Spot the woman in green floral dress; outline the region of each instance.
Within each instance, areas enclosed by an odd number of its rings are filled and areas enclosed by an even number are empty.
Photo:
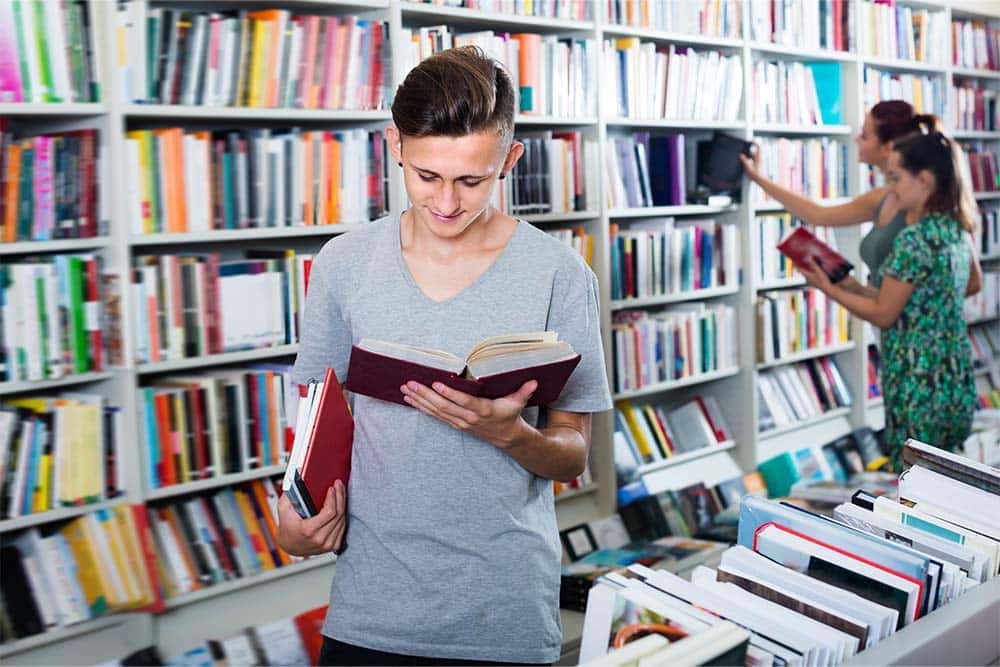
[[[880,289],[866,288],[862,294],[832,283],[819,266],[801,267],[807,281],[856,314],[883,329],[883,382],[886,418],[886,442],[894,469],[899,470],[902,445],[909,436],[946,449],[958,449],[969,434],[976,402],[971,362],[971,353],[963,313],[964,296],[979,290],[978,275],[970,271],[974,252],[971,240],[975,210],[957,165],[957,152],[951,141],[939,133],[913,135],[895,142],[887,172],[889,185],[906,213],[906,226],[896,237],[893,248],[882,265],[883,282]]]

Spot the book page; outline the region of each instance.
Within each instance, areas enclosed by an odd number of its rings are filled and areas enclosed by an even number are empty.
[[[494,336],[484,339],[477,343],[468,354],[466,360],[471,361],[479,355],[481,351],[487,348],[498,346],[504,348],[509,345],[533,344],[546,343],[555,343],[558,339],[558,333],[550,331],[543,331],[541,332],[535,332],[506,334]]]
[[[445,351],[393,343],[371,339],[363,339],[358,343],[358,347],[377,354],[452,372],[460,375],[465,367],[465,361]]]
[[[480,355],[474,360],[470,360],[468,364],[469,374],[474,378],[482,378],[514,370],[539,366],[574,357],[576,353],[567,342],[559,342],[554,344],[525,349],[511,349],[509,354],[496,353],[485,356]]]

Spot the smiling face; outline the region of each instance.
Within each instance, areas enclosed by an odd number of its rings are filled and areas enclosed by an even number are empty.
[[[859,152],[858,157],[859,161],[878,167],[884,170],[891,150],[891,142],[882,143],[876,133],[875,122],[870,113],[865,116],[861,131],[855,139]]]
[[[515,141],[506,153],[500,135],[490,132],[479,132],[457,137],[443,136],[407,137],[402,141],[397,129],[391,126],[387,132],[390,148],[397,162],[402,162],[406,190],[412,204],[411,211],[415,221],[440,238],[457,239],[477,220],[487,220],[491,212],[491,199],[500,176],[508,174],[523,151],[523,146]]]
[[[886,174],[888,187],[895,195],[903,210],[917,215],[921,214],[928,199],[934,188],[934,176],[927,170],[922,170],[915,175],[901,166],[901,155],[894,151],[888,156]]]

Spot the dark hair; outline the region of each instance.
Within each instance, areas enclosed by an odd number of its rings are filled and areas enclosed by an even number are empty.
[[[916,114],[914,108],[907,102],[900,99],[880,102],[873,106],[869,112],[873,120],[875,128],[875,133],[881,143],[887,143],[916,132],[924,132],[929,133],[942,131],[943,127],[939,119],[934,114]]]
[[[505,69],[476,46],[464,46],[446,50],[431,56],[412,69],[398,88],[391,108],[394,123],[401,135],[414,137],[437,136],[456,137],[478,132],[494,131],[507,143],[513,138],[515,107],[515,92],[509,76]]]
[[[956,219],[965,230],[972,232],[975,226],[976,214],[975,201],[962,168],[964,157],[959,146],[939,131],[929,134],[913,134],[896,141],[893,145],[893,150],[899,154],[901,167],[914,176],[925,169],[934,175],[936,183],[935,191],[931,194],[926,203],[928,211],[945,213]]]

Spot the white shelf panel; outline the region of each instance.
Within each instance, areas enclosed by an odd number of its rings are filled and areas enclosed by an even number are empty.
[[[594,494],[599,491],[599,484],[595,482],[592,482],[577,489],[569,489],[554,496],[555,502],[557,503],[579,497]]]
[[[0,533],[9,532],[81,516],[95,511],[126,503],[130,500],[127,496],[123,495],[112,499],[74,507],[65,507],[8,519],[0,521]]]
[[[824,419],[816,419],[803,422],[788,430],[775,434],[767,438],[758,437],[758,444],[754,460],[759,463],[779,454],[810,445],[821,445],[851,432],[853,428],[848,411],[841,413],[838,408],[838,413],[832,416],[823,415]]]
[[[757,204],[752,206],[754,213],[759,214],[759,213],[782,212],[786,211],[784,205],[777,201],[771,201]],[[837,206],[852,201],[852,197],[835,197],[825,199],[817,200],[817,203],[823,206]]]
[[[800,421],[763,431],[758,434],[758,440],[765,441],[780,436],[784,434],[805,429],[848,415],[850,411],[850,407],[839,407],[812,418]]]
[[[707,37],[702,35],[661,31],[654,29],[608,24],[600,26],[605,37],[638,37],[645,40],[666,43],[673,43],[683,45],[704,46],[725,49],[734,49],[741,48],[744,44],[743,40],[735,38],[713,37]]]
[[[975,69],[953,66],[951,70],[953,76],[969,77],[976,78],[996,80],[1000,80],[1000,71],[993,70]]]
[[[709,121],[666,119],[642,119],[624,118],[606,119],[607,127],[619,127],[623,128],[642,127],[673,129],[685,129],[697,131],[728,130],[736,131],[745,129],[747,124],[743,121]]]
[[[854,132],[853,128],[847,125],[826,125],[806,126],[783,124],[766,123],[762,124],[750,124],[754,133],[788,135],[812,135],[835,136],[844,136],[852,134]]]
[[[762,56],[766,56],[771,54],[811,60],[846,62],[855,62],[857,58],[856,54],[828,49],[814,49],[761,42],[749,42],[749,46],[753,52]]]
[[[956,130],[953,134],[954,138],[960,140],[1000,140],[1000,131],[966,130]]]
[[[74,624],[55,628],[45,632],[9,642],[0,645],[0,658],[5,658],[49,644],[67,640],[79,636],[96,632],[111,627],[122,624],[129,618],[125,613],[104,616]]]
[[[171,485],[150,490],[146,495],[147,500],[157,500],[222,487],[235,485],[244,482],[279,475],[284,472],[286,464],[278,464],[245,472],[228,474],[203,480]]]
[[[739,209],[732,205],[724,207],[701,205],[683,205],[679,206],[663,206],[615,209],[608,212],[608,217],[612,219],[624,219],[687,215],[711,215],[732,212]]]
[[[407,2],[403,1],[400,5],[404,23],[415,17],[428,17],[452,23],[466,22],[482,26],[502,26],[507,25],[534,28],[546,31],[592,31],[595,24],[591,21],[578,21],[562,19],[505,14],[460,8]]]
[[[578,126],[597,125],[597,118],[592,116],[575,117],[562,117],[546,115],[518,114],[515,119],[515,124],[522,126]]]
[[[969,326],[991,322],[1000,319],[1000,315],[986,315],[988,316],[974,318],[966,320],[966,324]]]
[[[194,368],[216,366],[228,364],[255,361],[260,361],[276,357],[296,354],[298,350],[298,344],[286,344],[272,347],[202,356],[185,359],[141,364],[137,369],[138,373],[143,374],[161,373]]]
[[[342,122],[346,123],[355,122],[360,123],[392,120],[389,110],[334,110],[287,108],[223,107],[147,104],[131,104],[124,107],[124,115],[128,118],[208,119],[216,119],[228,121],[265,120],[278,122],[297,121]]]
[[[6,395],[21,394],[88,383],[106,380],[114,375],[110,372],[89,372],[91,373],[74,374],[58,379],[26,381],[0,382],[0,396]]]
[[[622,400],[647,396],[665,392],[684,387],[700,384],[734,376],[740,373],[739,367],[694,375],[681,379],[658,383],[642,387],[638,389],[619,392],[613,395],[614,400]]]
[[[600,213],[596,211],[573,211],[575,212],[555,213],[513,215],[517,218],[533,224],[542,224],[581,221],[596,219],[600,217]]]
[[[219,596],[276,579],[293,575],[302,572],[334,564],[336,559],[335,555],[331,553],[309,558],[305,560],[262,572],[258,574],[212,585],[166,600],[165,605],[167,609],[174,609],[207,599]]]
[[[943,76],[945,72],[943,65],[938,65],[916,61],[871,57],[863,57],[863,64],[874,68],[897,71],[916,72]]]
[[[100,236],[90,238],[64,239],[45,241],[21,241],[10,243],[0,243],[0,256],[6,255],[25,254],[48,253],[79,252],[109,247],[111,240],[108,236]]]
[[[637,308],[720,297],[735,294],[740,290],[740,286],[727,286],[716,288],[695,290],[681,293],[634,299],[612,300],[611,305],[612,310],[621,310],[629,308]]]
[[[784,289],[802,287],[808,286],[804,278],[800,276],[784,279],[786,280],[771,281],[763,283],[755,288],[759,292]]]
[[[743,475],[744,473],[733,459],[729,452],[735,445],[722,446],[707,448],[707,452],[698,452],[701,456],[677,462],[673,465],[662,467],[642,475],[643,484],[651,495],[667,490],[676,490],[698,482],[704,483],[706,487],[714,486],[722,481]]]
[[[180,244],[199,244],[220,242],[247,241],[262,239],[272,239],[306,237],[331,236],[361,229],[367,223],[348,223],[350,224],[316,225],[289,227],[261,228],[222,230],[215,230],[204,232],[170,233],[162,233],[143,235],[132,235],[129,240],[129,244],[134,247]]]
[[[28,103],[2,103],[0,107],[0,116],[98,116],[108,112],[108,107],[102,103],[69,103],[65,104],[59,103],[44,104]]]
[[[638,468],[638,473],[644,476],[656,471],[672,467],[684,465],[700,459],[715,455],[720,452],[730,450],[735,448],[736,444],[732,439],[714,446],[704,447],[700,449],[671,456],[670,458],[643,465]]]
[[[762,363],[755,364],[758,370],[762,370],[814,358],[835,354],[853,349],[855,345],[853,341],[836,345],[802,351],[788,355],[772,362]]]
[[[983,192],[977,192],[973,194],[977,200],[1000,200],[1000,191],[985,191]]]

